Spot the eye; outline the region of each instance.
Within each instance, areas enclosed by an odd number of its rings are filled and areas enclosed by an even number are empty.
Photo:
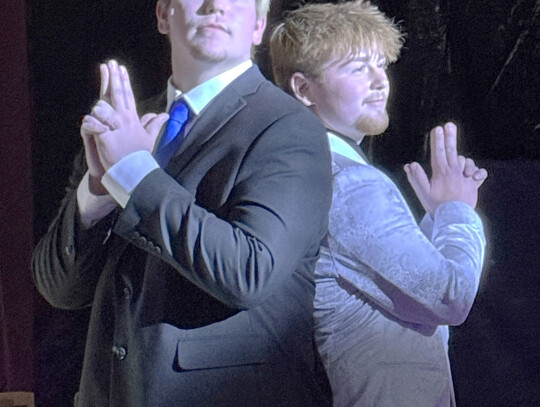
[[[382,59],[377,62],[377,67],[381,68],[385,68],[384,69],[387,67],[387,63],[386,59]]]
[[[359,65],[357,66],[353,69],[354,74],[355,73],[362,73],[366,71],[366,65]]]

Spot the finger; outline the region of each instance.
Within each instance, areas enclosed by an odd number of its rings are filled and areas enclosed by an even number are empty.
[[[445,141],[445,150],[447,162],[450,167],[454,167],[454,166],[458,165],[457,150],[457,128],[453,122],[449,122],[444,125]]]
[[[110,60],[108,63],[108,67],[110,75],[110,81],[109,83],[111,95],[111,104],[113,108],[118,109],[122,109],[125,107],[123,91],[123,85],[120,76],[118,64],[115,60]]]
[[[89,131],[83,128],[89,125],[83,120],[83,124],[81,125],[81,129],[80,133],[82,138],[85,152],[86,159],[89,164],[89,168],[92,172],[92,166],[90,163],[94,162],[96,157],[98,157],[98,155],[94,137],[93,131]],[[94,170],[97,168],[93,168]]]
[[[91,111],[91,115],[96,119],[102,123],[106,125],[112,130],[118,129],[121,125],[120,120],[113,107],[106,102],[100,99]]]
[[[460,155],[458,155],[457,158],[457,167],[460,171],[464,173],[466,168],[467,160],[464,156]]]
[[[87,134],[83,134],[83,132],[81,132],[81,136],[82,136],[85,154],[86,159],[90,169],[92,170],[92,165],[91,167],[90,163],[95,161],[99,161],[99,159],[95,160],[98,156],[97,148],[95,142],[93,135]]]
[[[463,172],[466,177],[471,177],[478,171],[478,167],[477,167],[472,159],[468,158],[466,160],[465,158],[465,163],[464,172]]]
[[[110,93],[109,80],[110,78],[108,66],[105,64],[100,64],[100,74],[101,78],[100,93],[100,99],[102,99],[110,102]]]
[[[96,153],[96,148],[94,138],[94,137],[91,133],[81,131],[81,136],[83,140],[83,144],[85,149],[85,153],[88,154],[92,154]]]
[[[445,148],[444,133],[442,127],[438,126],[431,130],[430,136],[431,158],[431,163],[432,169],[434,173],[439,172],[443,170],[448,167]]]
[[[164,123],[168,120],[169,116],[169,115],[165,113],[161,113],[163,114],[156,115],[150,119],[146,125],[144,126],[146,130],[151,136],[156,137]]]
[[[120,68],[120,77],[122,82],[123,88],[124,104],[127,109],[135,109],[135,101],[134,96],[130,82],[129,75],[126,68],[122,65]]]
[[[83,119],[81,126],[81,134],[83,138],[91,134],[98,134],[109,131],[110,129],[109,127],[98,120],[94,117],[90,115],[86,115]]]
[[[480,182],[480,185],[487,179],[488,175],[487,171],[486,170],[482,168],[483,169],[478,169],[472,176],[472,177],[475,181]]]

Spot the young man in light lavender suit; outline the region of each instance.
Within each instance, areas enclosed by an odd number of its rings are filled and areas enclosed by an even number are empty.
[[[484,256],[485,241],[482,223],[474,209],[477,202],[477,191],[487,175],[485,170],[477,168],[473,161],[457,154],[456,147],[457,128],[452,122],[431,130],[431,155],[432,175],[429,180],[419,163],[407,164],[404,169],[410,182],[427,213],[419,226],[399,190],[391,180],[367,161],[359,146],[364,137],[381,134],[388,126],[386,106],[390,88],[386,70],[388,64],[397,60],[403,39],[397,26],[375,7],[358,1],[341,4],[310,5],[290,13],[282,24],[275,29],[271,42],[271,55],[276,82],[312,110],[326,126],[332,154],[334,183],[328,234],[322,246],[322,255],[316,267],[316,293],[315,304],[316,338],[332,387],[335,406],[391,406],[410,407],[455,405],[449,360],[447,355],[448,325],[459,325],[467,318],[477,292]]]

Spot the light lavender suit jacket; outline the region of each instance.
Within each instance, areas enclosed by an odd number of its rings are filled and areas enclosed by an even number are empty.
[[[392,181],[381,172],[353,155],[349,145],[349,157],[342,155],[333,146],[333,200],[329,218],[329,232],[315,271],[317,282],[315,304],[316,338],[332,386],[335,406],[455,406],[451,376],[447,353],[448,325],[459,325],[466,319],[477,292],[484,255],[485,239],[480,218],[470,206],[460,202],[447,202],[437,208],[433,220],[428,216],[418,225],[400,192]]]

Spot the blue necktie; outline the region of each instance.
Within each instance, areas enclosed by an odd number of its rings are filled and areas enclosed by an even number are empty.
[[[156,149],[154,156],[159,165],[164,169],[181,144],[184,138],[184,134],[183,130],[189,118],[189,110],[184,100],[181,98],[173,103],[169,111],[170,118],[167,122],[166,127]]]

